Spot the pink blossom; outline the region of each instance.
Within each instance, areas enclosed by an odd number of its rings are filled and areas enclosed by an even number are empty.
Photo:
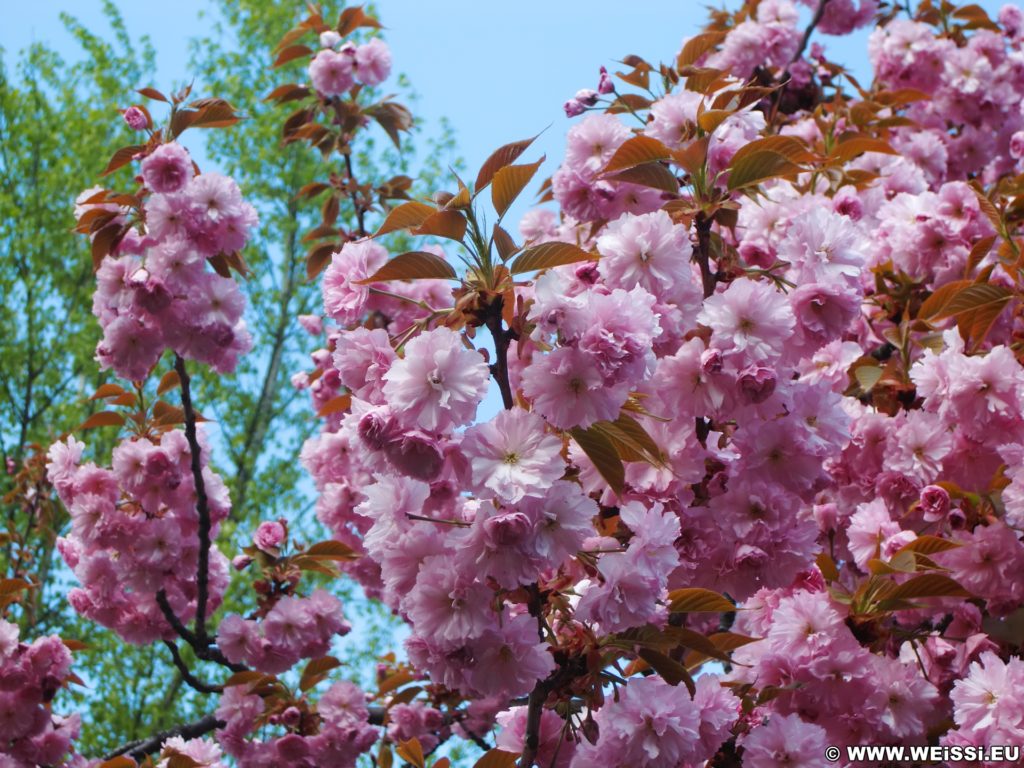
[[[325,97],[339,96],[345,93],[353,84],[355,57],[348,50],[336,51],[326,48],[319,51],[314,57],[309,66],[309,74],[314,88]]]
[[[194,173],[191,159],[185,149],[179,144],[173,142],[158,146],[154,151],[143,160],[141,169],[144,182],[154,192],[165,194],[181,191],[192,178]]]
[[[820,726],[805,722],[796,715],[771,715],[767,722],[755,728],[741,740],[744,764],[754,768],[775,768],[781,764],[795,768],[817,768],[821,766],[827,743],[825,731]]]
[[[441,431],[470,422],[485,392],[489,378],[487,366],[477,352],[467,349],[462,345],[459,335],[444,327],[422,333],[406,345],[404,358],[394,363],[384,375],[384,394],[404,423],[421,427],[428,430]]]
[[[565,472],[559,455],[562,449],[562,440],[545,431],[545,423],[538,415],[521,409],[503,410],[493,420],[468,428],[460,447],[468,460],[472,472],[471,485],[478,493],[488,489],[500,500],[507,503],[517,503],[524,495],[535,494],[547,488]]]
[[[370,86],[377,85],[384,81],[390,73],[392,63],[390,50],[386,44],[378,38],[374,38],[367,42],[358,46],[355,52],[353,72],[355,78],[364,84]],[[330,94],[318,87],[320,91],[328,95],[338,95],[347,88],[340,88],[335,94]],[[337,89],[337,84],[333,84],[332,89]]]
[[[284,543],[287,537],[287,533],[283,523],[276,521],[263,521],[258,527],[254,535],[253,540],[255,546],[264,551],[273,553]]]

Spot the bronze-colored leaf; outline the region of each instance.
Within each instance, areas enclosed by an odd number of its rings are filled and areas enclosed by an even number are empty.
[[[398,149],[401,145],[400,133],[411,131],[413,123],[413,117],[407,108],[395,102],[387,101],[367,108],[363,111],[371,117],[383,128]]]
[[[280,50],[272,65],[273,68],[277,68],[292,60],[302,57],[308,57],[312,56],[314,52],[310,47],[303,45],[291,45]]]
[[[603,170],[605,174],[630,168],[650,162],[668,159],[671,155],[671,151],[659,140],[643,135],[637,135],[624,142],[616,151]]]
[[[625,472],[623,463],[611,440],[602,432],[592,426],[588,429],[574,428],[569,432],[612,490],[617,494],[622,494],[625,482]]]
[[[303,671],[300,679],[299,686],[301,691],[307,691],[314,687],[320,682],[326,678],[329,672],[341,666],[341,662],[336,658],[332,656],[324,656],[309,661]]]
[[[78,431],[102,426],[119,426],[123,425],[125,420],[123,415],[112,411],[103,411],[94,414],[89,417],[77,427]]]
[[[157,390],[157,395],[160,396],[170,390],[180,386],[180,378],[177,371],[171,370],[163,375],[159,383]]]
[[[472,767],[474,768],[515,768],[519,754],[498,749],[492,749],[483,754]]]
[[[662,162],[649,162],[607,175],[603,178],[618,182],[626,182],[660,190],[674,194],[678,193],[679,189],[678,180]]]
[[[930,597],[972,597],[971,593],[953,579],[942,574],[929,573],[913,577],[883,595],[885,600],[909,600]]]
[[[385,264],[372,275],[358,282],[358,284],[366,284],[394,280],[439,279],[457,279],[457,275],[454,269],[445,259],[432,253],[421,251],[412,251],[396,256]]]
[[[497,171],[514,162],[533,142],[537,136],[531,138],[507,144],[494,151],[485,161],[478,173],[473,190],[477,194],[490,183]]]
[[[102,176],[107,176],[132,161],[132,159],[146,148],[142,145],[130,145],[117,150],[111,158],[101,175]]]
[[[492,202],[499,218],[503,217],[507,210],[530,181],[546,158],[543,157],[535,163],[518,165],[507,165],[497,170],[493,177],[491,191]]]
[[[329,400],[320,407],[317,412],[317,417],[323,417],[335,413],[346,411],[351,406],[352,394],[346,393],[334,397]]]
[[[400,741],[395,748],[395,752],[405,761],[415,768],[424,768],[424,752],[417,738],[413,738],[406,741]]]
[[[340,246],[336,243],[325,243],[314,247],[307,253],[306,262],[307,279],[311,281],[319,275],[326,267],[330,263],[333,253],[339,250]]]
[[[973,284],[973,281],[964,280],[950,282],[938,287],[922,304],[919,309],[917,317],[926,320],[931,320],[945,317],[944,312],[946,307],[959,292],[968,286]]]
[[[714,31],[697,35],[689,39],[683,47],[677,58],[676,65],[678,69],[692,66],[705,54],[711,51],[724,40],[726,32]]]
[[[496,223],[493,232],[493,239],[495,246],[502,261],[505,262],[519,250],[519,246],[515,242],[512,237],[506,230]]]
[[[730,191],[747,188],[771,179],[794,174],[800,172],[801,168],[782,155],[771,151],[761,151],[747,156],[738,161],[733,163],[729,173],[728,186]]]
[[[686,588],[671,591],[668,595],[670,603],[669,608],[671,612],[682,613],[709,612],[732,612],[737,610],[736,606],[722,595],[711,590],[700,588]]]
[[[696,693],[696,688],[694,681],[684,666],[663,653],[650,648],[640,648],[637,653],[646,663],[660,675],[665,682],[674,686],[683,681],[692,696]]]
[[[437,212],[437,207],[416,201],[410,201],[397,206],[388,213],[379,229],[374,233],[373,237],[378,237],[388,233],[404,229],[409,229],[420,226],[429,218]]]
[[[842,139],[832,147],[829,156],[847,163],[862,153],[871,152],[890,154],[898,154],[888,142],[867,136],[855,135],[848,138]]]
[[[931,535],[922,535],[902,547],[897,553],[902,552],[912,552],[924,555],[930,555],[955,549],[960,547],[961,545],[953,541],[935,536]]]
[[[170,103],[170,99],[157,89],[150,87],[145,87],[137,90],[138,93],[154,100]]]
[[[431,214],[421,225],[411,230],[414,235],[432,235],[446,238],[458,242],[462,242],[467,228],[467,219],[459,210],[441,210]]]
[[[302,553],[304,556],[319,559],[346,561],[351,560],[358,559],[360,555],[345,544],[336,540],[330,540],[314,544]]]
[[[126,393],[125,389],[119,385],[112,383],[107,383],[100,386],[89,399],[94,400],[120,396]]]
[[[598,258],[597,254],[589,252],[573,244],[561,242],[550,242],[526,248],[511,265],[510,272],[514,275],[569,264],[585,260]]]
[[[338,23],[336,28],[339,35],[343,37],[347,36],[360,27],[365,27],[380,28],[381,24],[374,18],[368,15],[363,11],[362,6],[353,6],[344,9],[340,14]]]

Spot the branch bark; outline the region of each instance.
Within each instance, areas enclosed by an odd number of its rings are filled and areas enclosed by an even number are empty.
[[[190,382],[184,359],[175,353],[175,368],[180,379],[181,398],[185,419],[185,432],[191,455],[191,468],[195,486],[197,501],[196,506],[198,518],[199,551],[198,558],[196,611],[194,625],[195,640],[198,645],[206,647],[208,638],[206,624],[206,618],[209,583],[209,553],[211,545],[211,522],[209,504],[202,472],[201,457],[201,448],[198,442],[196,424],[196,417],[191,397]]]
[[[147,738],[130,742],[121,746],[104,756],[103,760],[109,760],[122,755],[126,755],[140,761],[150,754],[156,753],[167,739],[176,736],[180,736],[185,739],[198,738],[226,724],[222,721],[218,720],[215,715],[210,714],[196,721],[179,725],[167,730],[159,732]]]
[[[502,307],[504,299],[499,297],[489,309],[486,321],[486,326],[491,333],[494,342],[496,359],[494,364],[490,367],[492,374],[495,378],[502,396],[504,408],[508,410],[512,409],[514,405],[514,400],[510,384],[508,365],[508,351],[513,331],[502,328]]]

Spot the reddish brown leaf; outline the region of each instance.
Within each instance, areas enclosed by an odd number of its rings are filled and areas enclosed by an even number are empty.
[[[123,424],[125,420],[121,414],[110,411],[103,411],[94,414],[88,418],[77,427],[78,431],[102,426],[119,426]]]
[[[146,148],[142,145],[132,145],[118,149],[111,158],[101,175],[102,177],[110,174],[132,161],[134,157]]]
[[[610,173],[655,161],[668,159],[671,155],[671,151],[661,142],[656,139],[642,135],[637,135],[624,142],[617,150],[604,168],[604,173]]]
[[[302,57],[310,57],[314,52],[310,47],[303,45],[290,45],[279,52],[272,65],[273,69],[279,67],[292,60]]]
[[[391,259],[371,276],[359,281],[358,284],[366,284],[394,280],[441,279],[457,279],[457,275],[454,269],[445,259],[432,253],[420,251],[405,252]]]
[[[596,254],[587,251],[573,244],[561,242],[550,242],[526,248],[513,263],[510,269],[511,274],[515,275],[533,271],[597,258]]]
[[[478,173],[474,186],[475,193],[477,194],[490,183],[497,171],[514,162],[533,142],[537,136],[531,138],[507,144],[494,151],[485,161]]]
[[[542,158],[533,164],[507,165],[497,170],[492,179],[492,185],[491,189],[492,203],[500,219],[533,177],[546,158]]]

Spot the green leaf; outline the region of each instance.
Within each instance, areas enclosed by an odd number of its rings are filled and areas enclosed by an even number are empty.
[[[604,479],[616,494],[621,494],[625,481],[625,472],[623,463],[610,439],[601,431],[592,426],[587,429],[573,428],[570,433]]]
[[[396,256],[385,264],[372,275],[358,282],[358,284],[366,284],[394,280],[441,279],[457,279],[457,275],[453,267],[444,259],[432,253],[421,251],[412,251]]]
[[[574,263],[585,260],[594,260],[598,258],[597,254],[589,252],[573,244],[562,242],[548,242],[525,249],[511,265],[510,272],[514,275]]]

